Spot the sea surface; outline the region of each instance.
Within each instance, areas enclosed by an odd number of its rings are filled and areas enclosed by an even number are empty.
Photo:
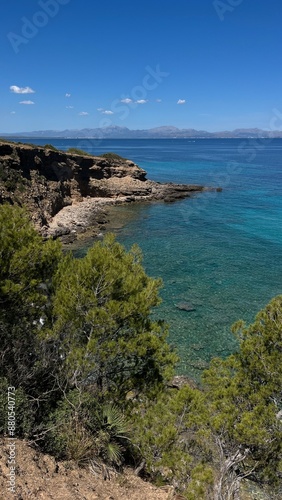
[[[230,330],[232,324],[240,318],[251,324],[258,311],[268,303],[272,297],[282,293],[282,139],[235,139],[105,140],[29,139],[25,141],[37,144],[51,143],[63,151],[71,147],[77,147],[94,154],[111,151],[131,159],[148,172],[148,176],[151,180],[202,184],[208,186],[222,187],[222,192],[210,192],[170,204],[160,203],[131,205],[117,208],[117,222],[111,229],[116,232],[118,240],[128,248],[136,241],[143,251],[145,267],[148,275],[163,278],[163,287],[161,291],[162,303],[155,312],[155,316],[166,320],[170,326],[169,342],[175,346],[180,357],[178,372],[197,379],[212,357],[228,355],[236,350],[237,342]],[[176,308],[183,301],[193,310],[187,311]]]

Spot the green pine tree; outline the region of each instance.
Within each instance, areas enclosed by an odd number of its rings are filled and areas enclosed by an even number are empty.
[[[166,342],[167,328],[162,322],[154,321],[150,318],[151,309],[160,303],[158,295],[160,281],[148,277],[142,267],[140,250],[135,246],[128,252],[108,234],[102,242],[95,243],[84,258],[78,260],[69,255],[61,262],[54,281],[53,314],[54,321],[50,335],[60,340],[63,357],[69,382],[75,386],[83,384],[95,388],[101,395],[109,391],[122,397],[131,389],[142,390],[170,377],[177,358]]]

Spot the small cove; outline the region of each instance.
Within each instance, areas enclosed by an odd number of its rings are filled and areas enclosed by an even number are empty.
[[[134,161],[148,172],[148,178],[159,181],[165,181],[203,184],[211,186],[223,185],[222,193],[206,193],[171,204],[159,203],[129,205],[115,208],[116,217],[107,229],[115,232],[119,241],[128,248],[136,241],[144,253],[144,265],[149,275],[163,278],[164,285],[161,291],[163,302],[154,313],[158,317],[166,320],[170,325],[170,341],[176,348],[180,356],[179,372],[197,378],[213,356],[225,356],[236,350],[236,341],[230,331],[231,325],[240,318],[250,323],[258,311],[273,297],[281,293],[282,261],[282,139],[261,141],[251,160],[246,148],[242,149],[242,141],[233,139],[218,140],[106,140],[94,145],[92,140],[83,141],[56,139],[51,142],[59,149],[74,147],[85,149],[94,154],[113,151]],[[187,311],[176,307],[182,301],[192,306],[193,310]],[[38,140],[37,144],[45,144],[48,140]]]

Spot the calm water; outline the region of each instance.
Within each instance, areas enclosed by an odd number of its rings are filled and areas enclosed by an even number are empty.
[[[144,252],[144,264],[149,275],[162,277],[164,284],[161,294],[163,301],[156,314],[170,324],[170,342],[175,345],[181,358],[179,372],[197,377],[214,355],[226,356],[236,348],[236,343],[230,331],[231,325],[240,318],[250,323],[257,312],[274,296],[282,293],[281,279],[282,275],[282,140],[156,140],[54,140],[34,140],[29,141],[40,145],[48,142],[61,149],[76,147],[98,154],[108,151],[114,151],[133,160],[148,172],[148,177],[155,180],[202,184],[223,187],[222,193],[207,193],[172,204],[133,205],[117,209],[117,217],[128,222],[122,229],[117,229],[118,240],[128,247],[136,241]],[[187,302],[196,309],[189,312],[177,309],[176,305],[183,301]]]

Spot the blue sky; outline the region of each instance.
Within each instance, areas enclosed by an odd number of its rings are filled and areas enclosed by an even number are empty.
[[[163,0],[159,2],[144,0],[104,0],[100,2],[89,0],[8,0],[1,5],[1,20],[0,133],[53,129],[57,130],[91,128],[115,125],[136,129],[149,128],[165,125],[214,131],[253,127],[264,128],[281,128],[282,106],[281,26],[282,0]]]

